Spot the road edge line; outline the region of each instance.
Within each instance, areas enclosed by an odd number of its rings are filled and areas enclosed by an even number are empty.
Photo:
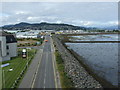
[[[39,63],[38,61],[38,66],[34,75],[33,76],[31,87],[31,89],[34,88],[34,85],[38,71],[38,69],[40,65],[42,57],[44,46],[43,47],[43,48],[41,52],[41,57]]]
[[[58,88],[56,77],[56,72],[55,65],[55,61],[53,61],[54,59],[55,60],[54,52],[54,48],[52,38],[51,39],[51,44],[52,42],[51,48],[53,48],[53,51],[51,52],[52,54],[52,62],[53,64],[54,73],[55,81],[54,79],[55,83],[55,87]]]

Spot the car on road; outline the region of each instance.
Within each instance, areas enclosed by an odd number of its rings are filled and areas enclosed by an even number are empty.
[[[43,40],[46,42],[48,42],[48,40]]]

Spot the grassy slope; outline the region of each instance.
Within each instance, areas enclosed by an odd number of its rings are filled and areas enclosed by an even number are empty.
[[[74,88],[73,82],[71,80],[67,75],[65,71],[64,70],[64,63],[61,57],[61,56],[57,50],[55,53],[57,65],[58,72],[59,70],[61,84],[62,88]]]

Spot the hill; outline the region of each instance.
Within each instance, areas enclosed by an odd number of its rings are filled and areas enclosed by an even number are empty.
[[[49,23],[44,22],[42,23],[35,23],[33,24],[23,22],[13,25],[6,25],[1,27],[2,29],[13,30],[22,30],[27,29],[40,30],[80,30],[80,29],[84,30],[87,28],[83,27],[75,26],[67,24],[63,24]]]

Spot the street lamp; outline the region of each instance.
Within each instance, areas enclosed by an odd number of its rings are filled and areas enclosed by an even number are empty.
[[[26,48],[27,52],[27,69],[28,67],[28,48]]]
[[[3,73],[2,77],[3,75],[3,86],[4,84],[3,88],[5,88],[5,74],[3,69],[2,72],[3,70],[2,74]]]

